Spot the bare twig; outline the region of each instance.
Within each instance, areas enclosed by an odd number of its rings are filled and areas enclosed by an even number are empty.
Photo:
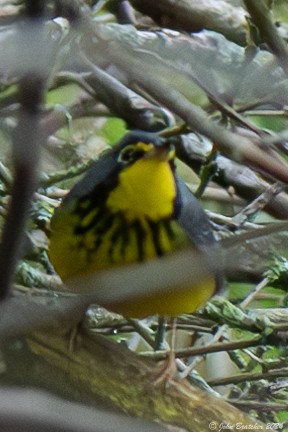
[[[266,2],[262,0],[252,1],[248,0],[244,0],[246,7],[249,12],[263,39],[269,46],[277,57],[284,71],[288,74],[288,51],[287,46],[283,39],[279,35],[275,26],[272,20],[271,13],[268,7]]]
[[[280,193],[283,188],[283,184],[275,183],[269,187],[259,196],[255,199],[238,213],[233,218],[234,221],[241,224],[253,216],[258,212],[263,209],[272,198],[274,196]]]
[[[202,0],[196,2],[192,2],[188,0],[181,0],[176,2],[172,0],[163,0],[155,2],[152,0],[131,0],[132,6],[145,14],[150,16],[159,24],[167,28],[179,29],[190,33],[194,31],[198,31],[204,27],[224,34],[227,38],[244,45],[246,41],[246,33],[244,16],[245,12],[242,7],[237,7],[226,1],[219,0],[213,1]]]
[[[243,309],[247,308],[247,307],[253,300],[258,293],[269,284],[270,280],[270,279],[266,277],[258,284],[257,285],[253,291],[239,304],[239,308],[240,307]]]
[[[285,368],[270,370],[266,372],[250,372],[244,373],[222,378],[217,378],[212,380],[208,380],[208,384],[212,386],[225,385],[233,384],[237,384],[249,381],[257,381],[262,379],[271,380],[275,380],[275,378],[287,377],[288,373],[288,367],[283,367]]]
[[[169,122],[172,118],[172,114],[170,118],[163,108],[153,104],[138,94],[127,87],[119,81],[93,64],[86,56],[82,55],[81,57],[84,65],[85,63],[91,71],[90,76],[86,77],[87,83],[93,88],[96,97],[100,99],[102,103],[108,106],[112,112],[126,120],[131,127],[154,131],[160,130],[170,125]]]
[[[193,347],[185,349],[175,351],[175,356],[178,358],[182,358],[199,355],[204,355],[209,353],[224,352],[250,347],[257,346],[261,343],[262,337],[257,336],[257,337],[252,338],[244,340],[237,341],[233,341],[221,343],[209,344],[208,346],[198,347]],[[159,360],[164,360],[167,356],[166,351],[159,351],[157,352],[150,352],[142,353],[143,356],[148,357]]]
[[[260,169],[277,179],[282,181],[288,184],[288,170],[286,164],[274,158],[267,154],[259,148],[251,141],[243,137],[241,139],[235,134],[210,121],[206,113],[201,108],[194,105],[190,102],[179,92],[170,88],[168,89],[165,84],[156,79],[152,83],[149,77],[146,77],[144,72],[138,79],[135,74],[135,79],[139,80],[139,84],[151,92],[152,95],[178,115],[189,125],[195,130],[216,142],[219,150],[228,155],[235,160],[243,163],[247,163],[257,169]]]

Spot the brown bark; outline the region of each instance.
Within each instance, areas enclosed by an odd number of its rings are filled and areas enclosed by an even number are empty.
[[[99,406],[99,400],[111,409],[123,412],[135,417],[145,418],[167,425],[173,425],[189,431],[208,432],[211,421],[219,425],[223,423],[248,425],[255,424],[255,420],[251,418],[223,400],[196,387],[192,386],[186,381],[175,377],[165,384],[155,384],[155,378],[159,376],[160,369],[151,359],[142,358],[121,345],[110,341],[104,337],[96,336],[95,340],[82,333],[73,351],[69,351],[67,337],[48,330],[31,335],[27,340],[30,347],[34,353],[39,356],[33,369],[32,380],[35,384],[79,401],[95,406]]]

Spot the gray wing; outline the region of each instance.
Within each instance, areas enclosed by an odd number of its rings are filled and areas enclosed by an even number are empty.
[[[176,218],[194,245],[201,251],[208,251],[213,246],[214,248],[217,243],[213,233],[211,224],[209,219],[205,212],[202,208],[197,198],[190,191],[182,180],[178,177],[176,177],[176,181],[179,197],[179,203],[176,203]]]
[[[196,197],[190,191],[182,180],[176,176],[176,181],[179,197],[179,203],[176,203],[176,218],[181,227],[183,228],[193,244],[195,245],[198,250],[207,253],[219,250],[219,257],[216,255],[217,263],[217,269],[215,273],[216,283],[216,287],[215,291],[218,291],[222,289],[224,285],[224,279],[223,272],[221,268],[221,261],[219,245],[215,238],[210,221]],[[213,256],[215,258],[214,253]]]

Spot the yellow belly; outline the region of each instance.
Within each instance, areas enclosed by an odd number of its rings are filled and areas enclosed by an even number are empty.
[[[178,286],[176,291],[171,290],[167,291],[163,294],[154,295],[148,298],[140,298],[133,302],[129,301],[109,305],[109,309],[124,316],[136,318],[142,318],[151,315],[174,316],[185,313],[192,313],[207,302],[211,298],[215,291],[215,278],[210,278],[197,285],[192,283],[180,289]]]
[[[49,256],[55,269],[64,281],[72,277],[86,274],[139,261],[137,238],[136,234],[130,229],[129,245],[125,249],[124,255],[122,248],[122,241],[111,241],[117,227],[116,221],[111,224],[110,230],[105,236],[105,240],[95,252],[92,246],[95,241],[89,231],[86,237],[82,235],[77,238],[73,231],[74,224],[72,214],[66,215],[62,214],[60,218],[55,219],[52,228],[52,238]],[[148,298],[137,298],[137,301],[124,301],[120,303],[108,305],[108,309],[126,316],[138,318],[156,314],[173,316],[183,313],[190,313],[206,303],[215,291],[216,279],[211,277],[200,284],[195,285],[191,279],[191,284],[180,289],[167,291],[163,294],[155,295]],[[175,235],[172,241],[167,234],[162,227],[160,234],[162,250],[167,254],[191,244],[184,232],[174,220],[171,225]],[[142,228],[147,231],[142,246],[145,259],[158,259],[151,232],[143,221]]]

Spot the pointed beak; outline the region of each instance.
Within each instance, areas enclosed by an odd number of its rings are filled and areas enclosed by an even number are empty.
[[[147,158],[154,158],[163,161],[169,161],[175,158],[175,149],[173,145],[167,141],[166,141],[160,145],[155,146],[144,156]]]

